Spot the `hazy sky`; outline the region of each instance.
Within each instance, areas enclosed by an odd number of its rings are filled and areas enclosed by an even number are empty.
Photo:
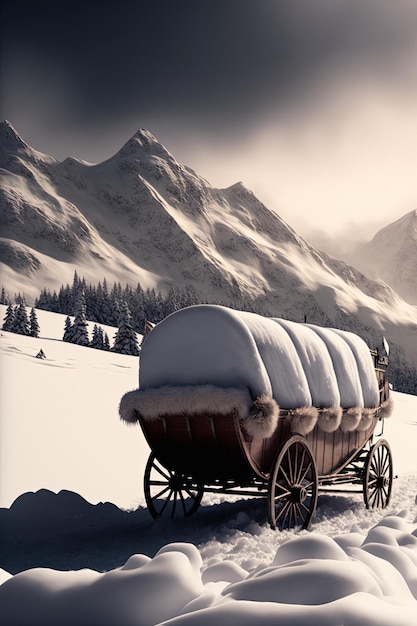
[[[70,155],[96,163],[111,156],[140,128],[147,128],[181,161],[197,171],[216,187],[228,186],[240,180],[302,235],[312,238],[314,229],[333,239],[343,229],[365,237],[417,207],[417,175],[415,164],[417,137],[417,0],[70,0],[3,0],[1,20],[1,118],[9,120],[28,144],[61,160]]]

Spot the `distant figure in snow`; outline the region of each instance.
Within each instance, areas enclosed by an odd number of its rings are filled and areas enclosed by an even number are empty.
[[[46,356],[42,349],[40,349],[40,350],[36,356],[36,358],[42,359],[46,359]]]

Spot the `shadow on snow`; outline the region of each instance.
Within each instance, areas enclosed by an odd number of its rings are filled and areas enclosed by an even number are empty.
[[[25,493],[18,497],[9,509],[0,509],[0,568],[12,574],[34,567],[43,567],[61,570],[73,570],[88,568],[98,571],[107,571],[123,565],[132,554],[145,554],[151,557],[164,545],[178,541],[191,542],[198,546],[216,538],[218,542],[228,541],[234,534],[241,532],[252,535],[262,532],[276,532],[270,530],[267,518],[267,499],[263,497],[221,502],[204,506],[204,502],[192,517],[162,517],[153,521],[146,508],[139,507],[136,511],[125,511],[108,502],[92,505],[76,493],[63,490],[57,494],[45,489],[35,492]],[[328,515],[336,517],[363,504],[345,496],[323,495],[319,497],[316,517],[320,520],[320,508]],[[333,506],[328,506],[330,498]]]

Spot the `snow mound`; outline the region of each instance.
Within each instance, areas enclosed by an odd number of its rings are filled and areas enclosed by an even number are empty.
[[[152,559],[140,554],[131,556],[123,567],[104,573],[87,570],[65,572],[39,568],[28,570],[7,579],[0,587],[0,609],[9,626],[90,624],[130,626],[146,626],[168,624],[172,626],[201,626],[226,623],[305,626],[313,624],[356,626],[365,623],[369,626],[414,626],[417,609],[417,527],[401,518],[401,514],[383,518],[358,545],[357,533],[347,533],[336,540],[319,534],[293,538],[279,547],[270,565],[256,568],[250,572],[228,560],[204,568],[200,553],[192,543],[175,543],[164,545]]]

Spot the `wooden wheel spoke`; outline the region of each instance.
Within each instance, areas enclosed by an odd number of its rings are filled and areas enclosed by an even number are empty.
[[[311,488],[316,484],[312,481],[311,481],[305,485],[303,485],[303,486],[306,491],[311,490]]]
[[[192,499],[195,500],[197,496],[196,491],[197,490],[190,491],[191,488],[185,487],[184,490],[187,495]]]
[[[292,509],[292,505],[288,500],[288,505],[284,518],[282,522],[282,528],[289,528],[291,527],[290,524]],[[287,519],[288,521],[288,526],[287,523]]]
[[[162,514],[165,510],[172,497],[173,491],[174,490],[170,489],[170,492],[159,512],[159,515],[163,515]]]
[[[290,502],[291,501],[287,500],[276,516],[275,519],[276,522],[278,522],[282,516],[288,509],[290,506]]]
[[[309,512],[309,508],[302,502],[301,501],[300,506],[306,511],[307,515]]]
[[[285,492],[278,495],[275,494],[274,498],[276,502],[283,499],[287,498],[292,494],[288,491],[285,491]]]
[[[385,475],[389,470],[390,464],[390,459],[388,453],[384,458],[382,467],[381,468],[381,475]]]
[[[375,505],[375,501],[378,495],[379,491],[376,486],[372,492],[370,499],[371,505],[373,508]]]
[[[292,466],[293,470],[293,478],[294,484],[297,483],[298,467],[299,469],[298,456],[299,449],[298,445],[294,445],[294,457]]]
[[[306,514],[303,511],[301,507],[301,506],[303,503],[298,504],[297,502],[296,507],[296,509],[298,513],[298,517],[303,523],[304,524],[306,518]],[[308,511],[307,507],[304,506],[305,511],[308,513]]]
[[[164,471],[163,470],[160,466],[159,464],[155,463],[154,462],[153,467],[161,476],[167,480],[170,480],[170,474]]]
[[[287,493],[289,493],[288,488],[288,484],[286,485],[285,486],[280,483],[276,482],[275,485],[275,489],[279,489],[286,492]]]
[[[173,492],[173,505],[171,514],[171,518],[175,516],[176,507],[177,503],[178,492],[179,491],[175,490]]]
[[[300,484],[302,481],[305,475],[304,474],[303,478],[301,477],[304,465],[305,459],[306,451],[304,448],[303,451],[301,461],[299,465],[299,470],[298,474],[296,478],[296,483]]]
[[[154,495],[152,495],[152,500],[155,500],[159,498],[165,493],[170,490],[170,486],[169,485],[162,489],[161,491]]]
[[[282,467],[280,467],[280,471],[283,475],[287,483],[287,485],[291,485],[294,483],[290,479],[285,471]]]
[[[287,452],[288,464],[290,479],[289,485],[290,484],[294,484],[293,467],[293,465],[291,457],[290,448],[289,448]]]
[[[182,490],[179,491],[180,499],[181,503],[184,516],[185,515],[187,515],[187,511],[185,501]]]
[[[301,484],[303,480],[304,480],[307,474],[311,468],[312,464],[312,462],[310,462],[304,472],[301,478],[298,482],[298,484]]]

